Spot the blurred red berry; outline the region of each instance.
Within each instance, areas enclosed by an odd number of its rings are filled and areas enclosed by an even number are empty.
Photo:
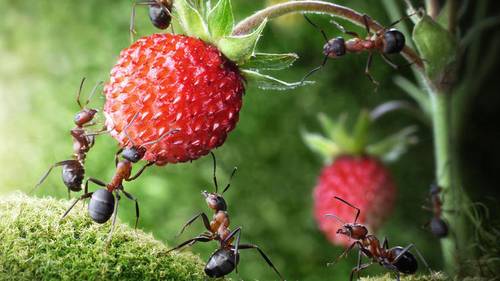
[[[331,164],[323,168],[314,191],[314,214],[320,229],[332,243],[339,245],[348,245],[353,242],[344,236],[335,234],[342,224],[330,217],[325,217],[325,214],[334,214],[346,222],[353,222],[356,214],[356,210],[341,202],[334,199],[335,195],[349,202],[362,210],[358,222],[367,225],[370,231],[376,231],[388,217],[393,209],[396,195],[396,188],[389,172],[383,164],[374,157],[366,156],[340,156]]]
[[[223,144],[229,132],[233,130],[238,120],[244,91],[243,80],[236,65],[231,62],[215,47],[195,38],[181,35],[163,34],[156,34],[140,39],[122,51],[118,61],[111,71],[110,80],[105,87],[106,103],[104,109],[107,127],[113,137],[119,141],[122,146],[130,144],[127,136],[123,133],[123,129],[130,123],[136,113],[139,113],[126,132],[133,143],[137,145],[156,140],[170,130],[177,128],[177,132],[152,145],[148,145],[145,160],[154,161],[159,165],[194,160],[206,154],[211,150]]]

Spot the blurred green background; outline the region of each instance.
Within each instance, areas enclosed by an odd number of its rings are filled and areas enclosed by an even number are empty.
[[[341,112],[349,112],[353,117],[362,108],[370,108],[388,99],[406,99],[405,94],[391,82],[395,75],[400,74],[412,79],[410,68],[396,72],[377,57],[374,62],[372,74],[381,84],[377,93],[363,73],[367,54],[361,54],[329,62],[325,68],[313,77],[318,84],[288,92],[261,91],[250,85],[247,89],[239,124],[222,147],[215,151],[219,161],[219,180],[225,184],[233,166],[240,168],[226,197],[233,226],[243,225],[243,241],[261,245],[288,280],[330,280],[347,277],[355,262],[355,254],[333,267],[326,267],[343,249],[332,246],[318,230],[312,216],[312,190],[322,165],[321,160],[306,148],[300,137],[300,129],[319,131],[316,116],[319,111],[336,118]],[[106,79],[120,51],[129,45],[128,28],[132,1],[0,0],[0,129],[2,142],[0,146],[0,194],[16,190],[29,191],[51,164],[71,157],[71,140],[69,132],[73,125],[73,115],[79,110],[74,96],[82,76],[88,78],[83,92],[88,95],[95,82]],[[208,212],[200,191],[205,189],[212,190],[210,157],[205,157],[195,162],[151,168],[138,180],[126,184],[125,188],[139,199],[141,209],[140,228],[171,245],[178,243],[202,231],[201,224],[197,224],[178,240],[174,236],[186,220],[201,210]],[[378,122],[374,136],[386,135],[408,124],[418,124],[420,142],[396,163],[389,166],[399,187],[397,206],[394,214],[377,235],[389,237],[390,245],[416,243],[432,267],[441,268],[439,242],[421,227],[431,214],[421,209],[433,178],[432,137],[427,127],[407,115],[395,113]],[[497,184],[491,175],[498,172],[498,143],[498,96],[494,96],[494,85],[481,85],[476,92],[481,93],[471,100],[471,107],[466,124],[467,136],[462,146],[466,182],[473,187],[473,199],[498,198]],[[273,52],[297,52],[301,58],[292,69],[276,76],[286,80],[300,80],[303,75],[321,62],[323,39],[301,16],[291,16],[269,23],[257,50]],[[87,175],[108,181],[114,173],[113,156],[117,149],[117,143],[107,135],[99,138],[86,163]],[[245,280],[275,280],[274,274],[257,253],[247,252],[241,258],[240,277]],[[335,1],[361,11],[386,24],[393,20],[386,13],[387,4],[397,1]],[[66,198],[66,190],[60,178],[60,170],[55,170],[35,195]],[[233,6],[237,21],[272,2],[234,0]],[[147,9],[138,7],[135,25],[139,36],[156,32],[148,21]],[[133,203],[122,199],[119,218],[132,224],[135,216]],[[196,245],[192,250],[206,259],[215,248],[215,243]],[[340,33],[328,23],[328,18],[313,16],[314,20],[326,30],[330,37]],[[104,101],[103,95],[97,95],[90,105],[100,109]],[[362,34],[362,29],[346,25]],[[375,265],[372,273],[378,271]]]

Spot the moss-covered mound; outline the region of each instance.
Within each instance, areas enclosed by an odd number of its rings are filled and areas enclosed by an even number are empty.
[[[451,280],[444,274],[439,272],[435,272],[429,275],[422,275],[418,274],[414,275],[402,275],[401,277],[401,281],[442,281]],[[392,274],[388,273],[387,274],[380,276],[368,277],[364,277],[360,278],[360,281],[392,281],[396,280],[395,275],[396,274]]]
[[[166,254],[167,246],[139,230],[135,231],[127,226],[118,222],[110,246],[106,248],[106,240],[111,224],[99,225],[91,221],[80,204],[60,223],[60,218],[69,205],[69,201],[48,198],[44,199],[32,198],[19,192],[0,198],[0,280],[206,280],[203,270],[204,263],[196,256],[188,253],[176,253]]]

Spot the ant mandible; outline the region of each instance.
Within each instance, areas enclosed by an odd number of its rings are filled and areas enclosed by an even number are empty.
[[[197,242],[219,241],[219,247],[210,257],[206,265],[204,270],[207,275],[212,278],[216,278],[224,276],[236,269],[239,262],[239,251],[246,249],[256,249],[267,263],[283,281],[284,279],[268,257],[257,245],[251,244],[240,244],[241,227],[238,227],[232,231],[229,230],[230,221],[227,211],[227,205],[223,195],[229,188],[231,184],[231,180],[237,170],[236,166],[231,174],[229,182],[223,190],[221,194],[218,193],[218,184],[216,176],[216,160],[215,155],[211,152],[214,167],[213,172],[213,179],[215,187],[215,192],[211,192],[203,191],[202,194],[205,198],[208,207],[215,212],[211,221],[203,211],[187,221],[177,236],[181,235],[187,227],[199,218],[202,218],[205,227],[207,231],[199,235],[180,244],[174,248],[168,251],[169,252],[180,249],[185,246],[191,246]]]
[[[78,192],[82,190],[82,185],[85,173],[84,163],[87,154],[94,144],[96,134],[88,134],[86,127],[95,125],[94,118],[98,110],[90,108],[87,108],[91,98],[103,82],[100,82],[95,86],[84,104],[80,103],[80,96],[85,81],[85,77],[81,81],[76,100],[81,110],[75,115],[74,119],[75,127],[70,131],[73,141],[73,159],[58,162],[52,165],[35,186],[31,192],[32,192],[43,183],[50,173],[55,167],[62,166],[62,179],[68,190],[68,197],[71,191]]]
[[[149,17],[152,23],[156,28],[164,30],[170,26],[172,15],[171,13],[173,5],[173,0],[150,0],[148,1],[144,1],[134,2],[132,8],[130,23],[129,32],[130,30],[131,41],[133,42],[134,35],[136,34],[135,27],[135,9],[137,5],[148,5],[149,11]]]
[[[80,200],[90,198],[88,208],[88,212],[92,220],[100,224],[107,222],[113,216],[112,224],[108,239],[110,241],[114,230],[120,197],[120,191],[129,199],[135,201],[136,215],[135,228],[137,227],[139,216],[139,207],[137,199],[131,194],[125,191],[123,185],[123,181],[132,181],[139,177],[144,171],[148,167],[154,164],[154,161],[150,161],[146,164],[133,176],[131,176],[132,168],[132,164],[142,160],[147,150],[146,146],[154,144],[160,141],[167,136],[177,132],[177,129],[171,130],[161,136],[156,140],[137,145],[133,143],[131,138],[127,134],[127,130],[134,121],[138,114],[137,112],[129,123],[122,131],[127,135],[132,146],[119,149],[115,155],[115,164],[116,170],[114,176],[108,184],[100,180],[91,177],[86,180],[85,185],[84,194],[73,202],[61,218],[61,221]],[[97,185],[105,188],[98,189],[94,192],[88,192],[88,187],[89,181]],[[123,159],[119,161],[119,154]]]
[[[357,266],[352,269],[350,276],[350,280],[352,281],[354,273],[358,273],[372,264],[377,263],[386,268],[395,272],[397,276],[397,280],[400,281],[400,273],[409,274],[413,274],[417,271],[418,265],[417,260],[409,250],[413,247],[417,254],[427,268],[431,271],[427,263],[413,243],[404,248],[399,246],[389,248],[387,239],[386,237],[381,245],[377,237],[368,233],[367,227],[356,222],[360,214],[360,209],[340,198],[336,196],[334,198],[357,210],[357,212],[353,223],[347,223],[336,216],[332,214],[327,214],[340,222],[344,225],[336,231],[339,234],[344,235],[356,241],[351,244],[333,263],[333,264],[346,255],[357,245],[359,249]],[[372,260],[369,263],[361,264],[361,260],[362,254]]]
[[[302,80],[303,82],[308,77],[326,65],[328,58],[337,58],[343,56],[347,53],[353,53],[368,52],[368,57],[365,69],[365,73],[372,83],[378,86],[379,84],[370,73],[370,69],[372,62],[374,52],[380,53],[385,62],[395,69],[402,67],[393,63],[387,55],[400,53],[405,48],[405,37],[403,33],[392,27],[401,21],[414,15],[414,13],[402,18],[394,22],[389,26],[374,33],[371,32],[369,23],[372,19],[368,16],[363,14],[363,21],[366,29],[367,35],[364,39],[355,32],[346,30],[342,25],[332,20],[332,23],[343,33],[350,35],[354,37],[346,41],[343,37],[337,37],[329,40],[325,32],[315,24],[304,14],[305,18],[310,24],[321,32],[326,43],[323,48],[324,60],[320,66],[310,71]]]
[[[441,189],[438,185],[432,184],[430,188],[429,195],[431,203],[431,207],[424,206],[424,209],[432,211],[434,216],[432,217],[430,221],[425,224],[425,227],[429,227],[432,234],[439,238],[445,238],[448,234],[448,226],[446,222],[442,218],[442,205],[443,203],[440,197]]]

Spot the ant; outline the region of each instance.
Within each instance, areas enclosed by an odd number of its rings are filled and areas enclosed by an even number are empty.
[[[91,98],[103,82],[99,82],[94,88],[86,101],[83,105],[80,101],[80,97],[85,79],[84,77],[81,81],[76,100],[81,110],[75,115],[74,119],[75,127],[70,131],[73,141],[73,159],[58,162],[52,165],[35,186],[31,192],[32,192],[43,183],[50,173],[55,167],[62,166],[62,179],[68,190],[68,198],[71,191],[78,192],[82,190],[82,184],[85,173],[84,163],[88,152],[94,146],[95,136],[100,133],[88,134],[85,128],[91,126],[95,125],[94,118],[98,110],[86,107],[89,103]]]
[[[120,148],[115,155],[115,163],[116,171],[111,181],[107,184],[100,180],[91,177],[86,180],[85,185],[84,194],[74,201],[67,211],[62,215],[61,221],[80,200],[91,198],[88,207],[88,212],[93,221],[97,223],[102,224],[108,221],[113,216],[112,224],[108,239],[110,242],[115,225],[118,207],[118,203],[121,198],[120,191],[129,199],[135,201],[136,215],[135,228],[137,228],[139,217],[139,205],[137,199],[132,195],[124,190],[123,181],[132,181],[139,177],[144,171],[148,167],[154,164],[154,161],[150,161],[146,164],[133,176],[131,176],[132,168],[132,164],[142,160],[147,150],[146,146],[155,144],[167,136],[177,132],[177,129],[171,130],[158,138],[157,140],[144,143],[141,145],[134,144],[126,131],[138,115],[139,111],[134,116],[129,124],[125,127],[123,131],[127,136],[132,145],[131,147]],[[97,185],[106,188],[100,188],[94,192],[88,192],[88,187],[89,181]],[[120,154],[123,159],[119,160]]]
[[[345,256],[357,245],[359,249],[357,266],[352,269],[350,279],[352,281],[354,273],[358,273],[358,278],[360,271],[366,268],[374,263],[378,263],[382,266],[397,273],[397,281],[400,281],[400,273],[409,274],[413,274],[417,271],[418,265],[417,260],[409,250],[414,248],[419,257],[427,268],[431,271],[427,263],[413,243],[404,248],[399,246],[389,248],[387,238],[385,238],[381,245],[379,240],[374,235],[368,234],[368,228],[365,226],[356,222],[360,214],[360,209],[356,207],[339,197],[335,196],[334,198],[355,209],[357,212],[353,223],[346,223],[336,216],[332,214],[327,215],[336,219],[344,225],[336,231],[339,234],[344,235],[356,241],[351,244],[333,263],[334,264],[341,258]],[[362,254],[372,260],[369,263],[361,264]]]
[[[170,26],[172,15],[171,13],[173,5],[173,0],[151,0],[147,1],[134,2],[133,4],[129,29],[132,42],[135,33],[136,34],[135,27],[134,29],[135,21],[135,9],[137,5],[148,5],[149,9],[149,17],[152,23],[156,28],[164,30]]]
[[[191,246],[197,242],[219,241],[219,247],[210,257],[206,265],[204,270],[207,275],[212,278],[216,278],[224,276],[236,269],[239,262],[239,251],[246,249],[256,249],[267,263],[277,274],[281,280],[285,280],[267,256],[257,245],[249,244],[240,244],[241,226],[231,231],[229,229],[230,222],[227,210],[227,205],[223,195],[229,188],[231,184],[231,180],[237,170],[236,166],[230,176],[229,182],[223,190],[221,194],[218,193],[218,184],[216,176],[216,160],[215,155],[211,152],[214,167],[213,172],[213,179],[215,187],[215,192],[211,192],[203,191],[202,194],[205,198],[208,207],[214,211],[214,214],[211,221],[204,212],[198,214],[185,223],[182,229],[177,236],[180,236],[186,228],[199,218],[202,218],[205,227],[208,231],[201,234],[180,244],[174,248],[169,250],[168,252],[180,249],[185,246]]]
[[[447,224],[441,216],[443,211],[442,206],[443,203],[440,197],[440,194],[442,190],[438,185],[432,184],[429,192],[429,196],[432,206],[432,207],[423,206],[424,209],[432,211],[434,215],[429,222],[427,222],[423,227],[429,227],[432,234],[439,238],[445,238],[448,234],[448,228]]]
[[[374,33],[371,33],[369,23],[371,19],[368,15],[363,15],[363,19],[367,34],[364,39],[355,32],[346,30],[343,26],[333,20],[331,21],[342,33],[350,35],[354,37],[346,41],[343,37],[337,37],[329,40],[325,32],[315,24],[305,15],[303,15],[310,24],[321,32],[326,43],[323,48],[324,60],[320,66],[310,71],[302,80],[303,82],[308,77],[326,65],[328,58],[337,58],[343,56],[347,53],[352,53],[369,52],[365,69],[365,73],[372,83],[378,87],[379,82],[375,80],[370,73],[370,69],[372,62],[374,52],[379,52],[386,63],[396,69],[401,67],[392,62],[387,55],[400,53],[405,48],[405,37],[402,32],[392,27],[401,21],[414,15],[416,13],[412,13],[394,22],[387,27],[380,30]],[[411,63],[405,66],[411,65]]]

